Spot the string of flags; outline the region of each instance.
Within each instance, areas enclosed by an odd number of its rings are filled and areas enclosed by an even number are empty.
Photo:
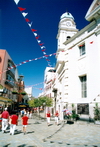
[[[26,17],[28,14],[26,11],[25,13],[26,9],[27,8],[18,7],[19,10],[27,23],[35,37],[35,38],[37,41],[38,45],[39,45],[42,52],[46,61],[47,61],[49,67],[51,67],[51,64],[49,58],[48,60],[48,55],[46,53],[46,48],[44,44],[44,42],[43,44],[40,38],[40,35],[38,33],[36,29],[32,28],[32,22]],[[16,4],[17,6],[20,0],[14,0]]]
[[[37,88],[33,86],[37,86],[44,83],[45,82],[40,82],[42,83],[39,83],[32,85],[29,86],[25,85],[26,88],[31,87],[32,87],[36,89],[43,90],[43,88]],[[13,81],[5,79],[2,80],[7,81],[9,81],[7,82],[18,84],[18,82]]]
[[[28,60],[21,62],[18,64],[14,65],[3,71],[0,71],[0,75],[1,74],[7,71],[17,67],[18,66],[22,65],[26,63],[40,59],[45,58],[45,56],[44,56],[37,58]],[[52,55],[56,55],[56,53],[51,54],[47,55],[47,57],[51,57]]]

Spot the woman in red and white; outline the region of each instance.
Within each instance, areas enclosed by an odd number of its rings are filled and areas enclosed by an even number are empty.
[[[56,111],[55,116],[55,124],[59,125],[58,124],[58,119],[59,115],[58,111]]]
[[[50,111],[48,111],[46,117],[47,115],[47,123],[48,127],[50,124],[50,120],[51,114],[50,116]]]
[[[16,112],[13,112],[13,115],[10,116],[10,121],[9,119],[10,127],[10,135],[14,135],[14,134],[16,127],[17,123],[18,125],[18,116]]]

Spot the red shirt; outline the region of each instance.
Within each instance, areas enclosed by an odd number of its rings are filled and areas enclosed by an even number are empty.
[[[58,117],[59,115],[58,111],[56,114],[55,112],[55,116]]]
[[[7,119],[9,118],[9,114],[8,111],[5,111],[3,112],[1,117]]]
[[[47,117],[50,117],[50,113],[47,113]]]
[[[11,118],[11,124],[17,124],[18,118],[18,116],[17,115],[13,115],[9,118]]]
[[[22,123],[23,125],[27,125],[28,123],[28,119],[30,119],[26,116],[23,116],[22,119]]]

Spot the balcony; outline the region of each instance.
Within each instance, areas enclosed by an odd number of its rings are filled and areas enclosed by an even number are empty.
[[[11,86],[9,87],[13,88],[15,84],[14,83],[7,80],[6,79],[5,84]]]
[[[9,69],[6,73],[6,75],[10,75],[12,78],[16,78],[15,77],[14,73],[10,70]]]

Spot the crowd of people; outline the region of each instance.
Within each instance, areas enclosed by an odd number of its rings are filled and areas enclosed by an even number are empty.
[[[12,111],[12,114],[8,114],[10,113],[6,110],[8,109],[6,107],[3,112],[1,110],[0,113],[0,131],[1,129],[2,133],[6,133],[8,125],[10,128],[10,135],[14,135],[16,127],[18,124],[19,115],[20,115],[22,123],[22,130],[25,135],[26,133],[26,128],[28,124],[28,119],[31,118],[32,118],[32,111],[27,111],[24,109],[20,111],[20,113],[15,112],[17,111]]]
[[[14,135],[17,124],[18,126],[18,121],[19,117],[21,118],[22,126],[22,131],[24,134],[25,136],[26,132],[26,129],[28,124],[28,120],[32,118],[32,110],[29,111],[29,110],[22,109],[19,113],[16,113],[16,111],[12,111],[12,115],[11,113],[10,115],[8,111],[6,107],[3,112],[1,110],[0,113],[0,131],[1,129],[2,133],[6,133],[8,125],[10,128],[10,135]],[[50,125],[50,121],[51,115],[49,110],[46,115],[47,120],[47,124],[48,126]],[[58,125],[59,115],[58,111],[56,111],[55,114],[55,124]]]

